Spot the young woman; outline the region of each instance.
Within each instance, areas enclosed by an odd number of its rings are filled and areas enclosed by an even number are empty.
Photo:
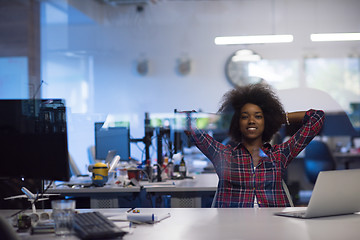
[[[186,133],[200,150],[213,164],[219,178],[218,189],[215,198],[215,207],[281,207],[290,206],[289,202],[282,186],[282,177],[288,165],[307,145],[321,130],[324,120],[324,112],[320,110],[310,110],[302,112],[285,113],[282,104],[269,86],[264,84],[254,84],[231,90],[224,95],[223,101],[218,113],[233,113],[229,130],[229,134],[234,144],[224,145],[214,139],[202,130],[190,128]],[[282,124],[296,124],[302,124],[299,130],[286,142],[272,146],[268,143],[272,137],[280,128]]]

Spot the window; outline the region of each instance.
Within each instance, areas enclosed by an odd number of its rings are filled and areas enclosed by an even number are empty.
[[[281,60],[262,60],[258,62],[250,64],[249,69],[249,75],[256,76],[260,77],[264,79],[271,85],[278,90],[299,87],[299,82],[298,78],[299,74],[299,65],[297,60],[287,59],[283,59]]]
[[[354,127],[358,129],[360,128],[360,85],[360,58],[339,58],[333,59],[315,58],[313,59],[307,59],[305,62],[306,83],[308,87],[316,88],[324,91],[334,98],[347,113]]]
[[[306,83],[308,87],[320,89],[328,93],[342,106],[345,111],[350,112],[351,108],[350,104],[355,103],[360,101],[360,63],[359,58],[345,58],[333,59],[317,58],[315,59],[307,59],[305,62],[305,69]]]
[[[29,97],[28,74],[28,61],[27,57],[0,57],[0,98],[4,99],[19,98],[21,99]]]

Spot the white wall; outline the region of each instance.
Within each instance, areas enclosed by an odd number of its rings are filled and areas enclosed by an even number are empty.
[[[43,95],[50,97],[58,96],[67,98],[71,110],[85,114],[71,115],[69,145],[75,159],[83,166],[87,159],[86,147],[93,144],[93,121],[103,119],[107,113],[133,114],[132,133],[133,137],[142,137],[144,112],[171,112],[175,109],[185,110],[200,109],[206,112],[216,112],[221,96],[232,87],[225,78],[224,68],[227,58],[238,49],[247,47],[254,50],[265,59],[298,59],[301,65],[304,57],[345,57],[351,54],[359,56],[360,50],[360,42],[326,43],[311,43],[309,37],[310,33],[341,32],[360,32],[360,0],[305,0],[301,1],[289,0],[233,0],[211,1],[182,1],[160,0],[155,4],[147,4],[143,12],[137,13],[134,6],[122,6],[114,7],[100,4],[96,1],[84,1],[84,6],[78,1],[69,1],[87,16],[94,23],[58,24],[48,24],[43,27],[43,74],[50,84],[43,88]],[[71,52],[81,56],[78,60],[84,67],[73,67],[86,87],[76,87],[72,89],[69,83],[65,92],[59,92],[51,81],[58,72],[49,70],[44,61],[62,63],[57,60],[61,54],[65,55]],[[295,38],[294,43],[244,46],[215,46],[214,41],[215,36],[228,35],[256,35],[260,34],[293,34]],[[191,59],[192,67],[190,74],[182,77],[176,73],[175,68],[177,59],[184,56]],[[301,107],[302,97],[284,93],[283,95],[287,110]],[[135,72],[135,62],[142,57],[149,60],[149,73],[145,76],[141,76]],[[316,107],[325,109],[329,103],[314,98],[310,94],[303,106],[305,110],[312,101],[317,102]],[[59,43],[50,42],[53,36],[65,32],[67,37]],[[300,72],[299,86],[304,86],[303,72]],[[73,100],[82,95],[83,101]],[[75,106],[80,102],[86,107]]]

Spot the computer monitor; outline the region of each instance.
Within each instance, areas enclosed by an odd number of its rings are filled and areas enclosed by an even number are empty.
[[[232,117],[231,113],[216,114],[212,113],[196,112],[190,112],[186,113],[182,112],[175,112],[175,117],[173,125],[173,131],[175,150],[180,151],[185,147],[189,148],[193,146],[193,142],[191,142],[188,136],[183,131],[189,128],[188,124],[192,124],[192,128],[202,129],[212,135],[214,139],[220,142],[227,141],[229,137],[228,133]],[[188,120],[188,115],[191,119],[190,123]]]
[[[0,177],[26,178],[44,180],[55,180],[68,181],[70,177],[67,134],[66,113],[65,101],[61,99],[13,99],[9,100],[0,100],[0,110],[1,114],[0,121]]]
[[[103,122],[95,122],[95,158],[98,160],[105,160],[109,151],[115,150],[117,155],[119,155],[122,161],[130,159],[130,132],[129,123],[125,122],[110,124],[106,124]]]

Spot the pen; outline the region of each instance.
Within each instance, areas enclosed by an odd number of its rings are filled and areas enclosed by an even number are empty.
[[[129,209],[125,212],[129,213],[136,208],[134,207],[133,207]]]

